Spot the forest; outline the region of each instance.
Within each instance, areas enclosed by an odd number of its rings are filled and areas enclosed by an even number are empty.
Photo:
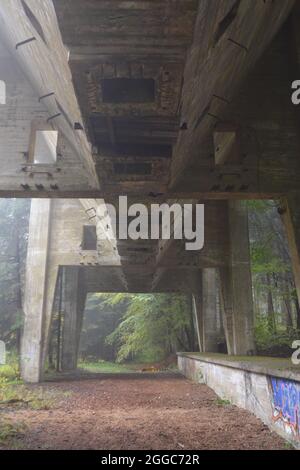
[[[136,362],[145,363],[163,361],[178,351],[196,351],[198,347],[193,315],[191,297],[180,294],[99,294],[88,295],[81,338],[80,357],[82,362],[106,361],[120,363]],[[258,355],[290,356],[292,340],[299,338],[300,326],[300,309],[296,293],[287,243],[276,201],[247,201],[249,216],[249,234],[251,251],[254,307],[255,305],[255,336]],[[0,339],[6,342],[11,360],[16,360],[19,354],[23,322],[23,308],[24,276],[30,205],[30,201],[19,199],[0,200],[0,217],[1,221],[0,242]],[[55,348],[56,334],[56,320],[54,314],[53,331],[51,346]],[[220,351],[224,351],[224,334],[220,331]]]

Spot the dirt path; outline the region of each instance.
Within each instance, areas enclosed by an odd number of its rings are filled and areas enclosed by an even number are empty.
[[[273,434],[257,419],[247,412],[221,402],[207,386],[194,384],[178,376],[170,377],[154,376],[150,378],[140,375],[137,379],[117,377],[93,380],[79,380],[67,382],[59,382],[42,385],[46,390],[60,397],[53,409],[36,411],[26,408],[1,410],[0,420],[5,419],[14,424],[25,422],[27,431],[13,443],[13,447],[29,449],[97,449],[101,450],[128,449],[158,450],[163,449],[179,450],[192,449],[286,449],[285,441]]]

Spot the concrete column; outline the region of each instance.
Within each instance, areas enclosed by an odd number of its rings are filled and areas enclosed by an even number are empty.
[[[75,370],[77,366],[80,336],[82,325],[83,314],[85,305],[86,296],[86,292],[81,273],[80,267],[69,267],[64,268],[63,279],[63,305],[64,315],[62,341],[62,352],[61,367],[63,371],[68,371]]]
[[[228,266],[220,269],[221,302],[222,306],[223,322],[227,343],[228,354],[243,355],[253,354],[255,350],[254,337],[254,321],[250,253],[247,206],[242,202],[234,201],[230,201],[228,208],[229,251],[228,262]]]
[[[216,268],[204,268],[202,274],[202,312],[203,346],[203,352],[218,352],[218,336],[219,334],[217,313],[217,289]]]
[[[285,200],[282,201],[282,206],[280,210],[281,215],[286,231],[288,241],[292,264],[296,288],[299,302],[300,302],[300,192],[297,192],[288,196]]]
[[[27,255],[24,303],[24,315],[25,315],[21,349],[21,374],[23,379],[28,382],[39,382],[41,379],[45,361],[47,347],[49,327],[51,320],[58,270],[57,266],[50,264],[48,255],[50,239],[51,213],[52,201],[47,199],[33,199],[31,205],[31,210],[29,228],[28,250]]]

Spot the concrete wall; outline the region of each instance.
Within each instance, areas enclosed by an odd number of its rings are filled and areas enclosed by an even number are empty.
[[[295,448],[300,449],[300,376],[298,381],[289,379],[285,377],[274,376],[252,370],[247,370],[243,364],[236,362],[234,367],[232,363],[227,366],[216,361],[202,360],[194,356],[182,355],[178,355],[178,362],[179,370],[188,378],[198,383],[204,383],[214,390],[221,399],[228,400],[233,404],[251,412],[259,418],[272,430],[293,444]]]
[[[60,131],[58,135],[57,161],[50,164],[32,164],[30,157],[34,148],[34,130],[38,129],[57,130],[57,122],[61,117],[53,121],[47,122],[50,115],[45,105],[45,100],[41,101],[15,60],[6,50],[0,40],[0,79],[6,83],[6,104],[0,104],[0,195],[11,196],[14,191],[24,191],[24,186],[27,187],[25,197],[38,193],[38,187],[42,184],[44,192],[49,192],[49,196],[54,195],[60,190],[67,189],[72,190],[89,188],[88,174],[79,158]]]

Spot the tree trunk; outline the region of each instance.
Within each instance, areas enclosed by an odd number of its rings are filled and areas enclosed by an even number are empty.
[[[291,302],[290,291],[290,284],[286,274],[285,273],[284,280],[284,302],[286,309],[286,323],[287,331],[289,331],[294,328],[293,327],[293,315]]]
[[[267,295],[267,306],[268,324],[271,331],[276,332],[276,326],[275,315],[273,299],[271,279],[269,273],[266,276],[268,290]]]
[[[299,330],[300,332],[300,307],[299,303],[298,298],[299,297],[295,296],[294,301],[296,312],[296,320],[297,320],[296,324],[297,330]]]
[[[20,242],[19,225],[18,220],[16,217],[17,223],[16,222],[15,238],[16,270],[16,300],[17,320],[19,323],[19,316],[22,315],[23,310],[22,301],[22,296],[21,273],[21,265],[20,246]],[[18,355],[20,355],[21,347],[21,326],[19,326],[16,331],[16,343]]]

